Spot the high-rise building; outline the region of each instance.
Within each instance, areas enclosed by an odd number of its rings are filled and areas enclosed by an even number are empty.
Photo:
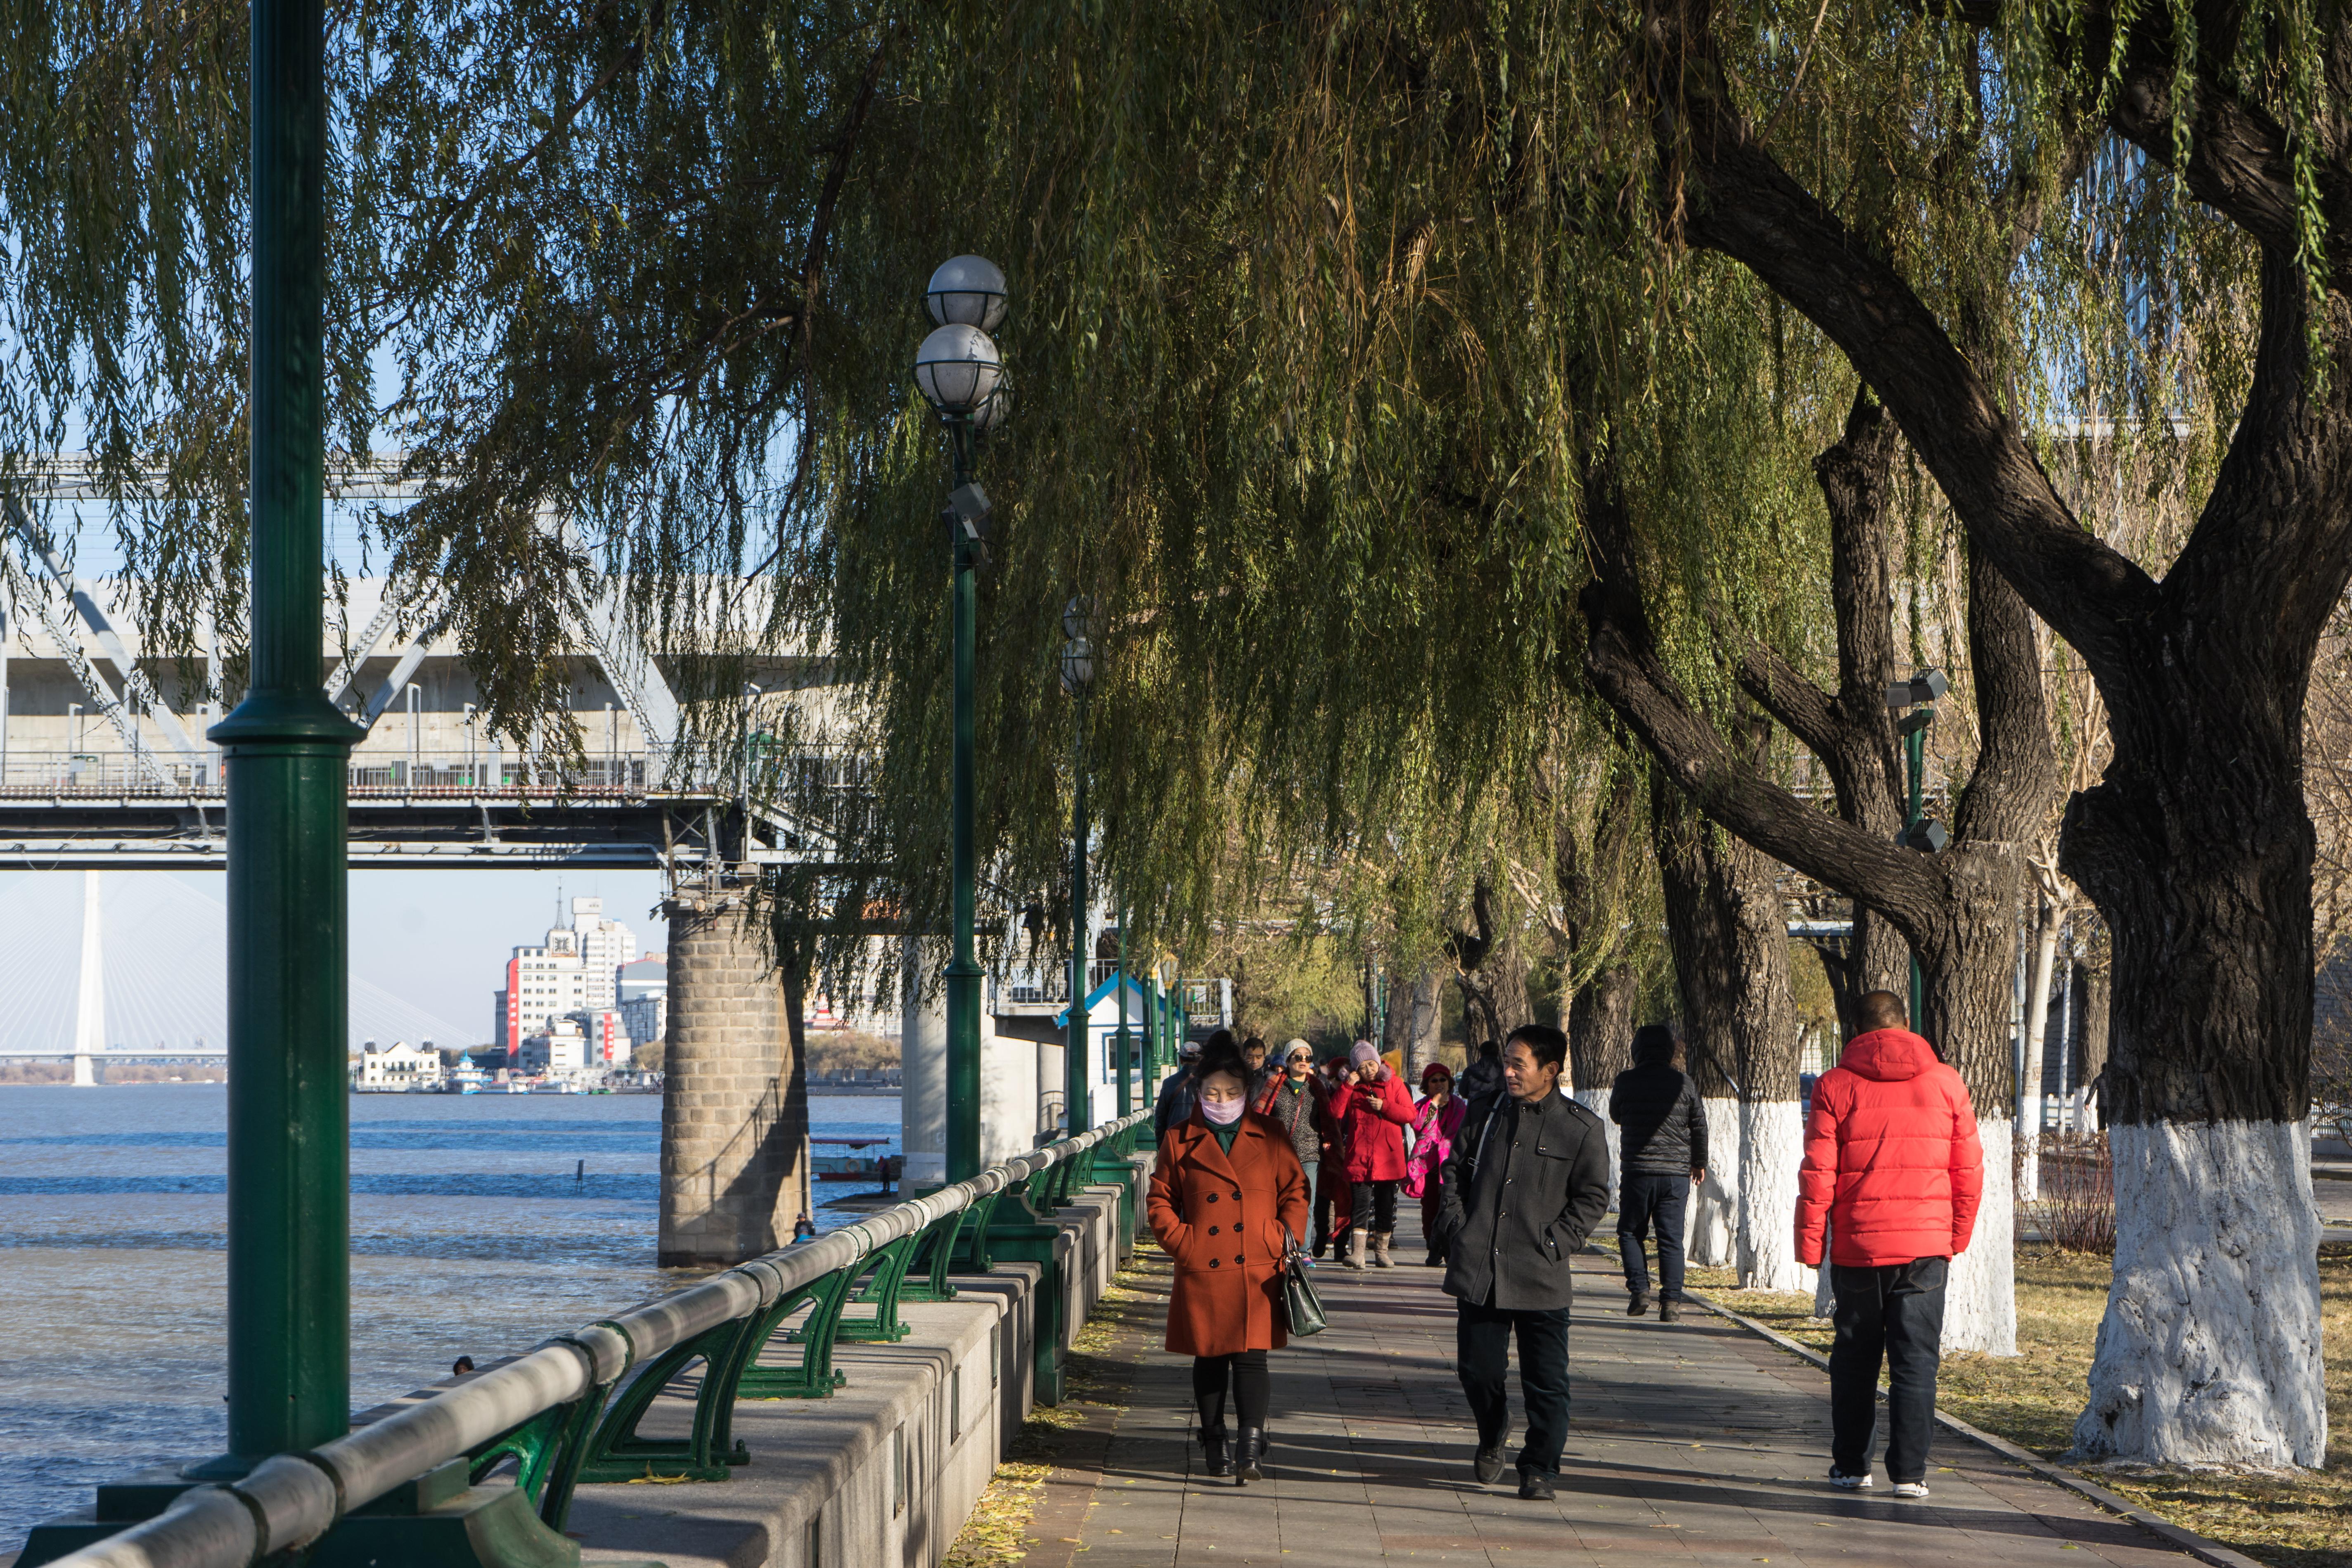
[[[548,1031],[551,1021],[583,1010],[613,1009],[617,996],[616,971],[635,957],[635,937],[625,924],[604,917],[602,899],[590,897],[571,900],[571,924],[549,929],[543,945],[515,947],[508,965],[505,990],[499,994],[500,1036],[511,1058],[519,1058],[524,1038]]]
[[[635,935],[625,923],[604,917],[602,898],[589,897],[571,900],[572,927],[576,933],[586,986],[584,994],[585,1005],[593,1009],[611,1009],[617,1002],[616,972],[638,956]]]

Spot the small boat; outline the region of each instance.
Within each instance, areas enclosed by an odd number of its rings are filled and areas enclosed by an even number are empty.
[[[528,1092],[535,1094],[575,1094],[580,1092],[579,1085],[569,1079],[554,1079],[541,1082],[530,1086]]]

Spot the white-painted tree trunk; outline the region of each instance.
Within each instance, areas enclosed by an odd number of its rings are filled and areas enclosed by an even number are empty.
[[[1983,1195],[1971,1241],[1967,1250],[1955,1258],[1949,1270],[1942,1344],[1947,1352],[1973,1352],[2001,1356],[2017,1355],[2014,1278],[2015,1219],[2011,1123],[1983,1118],[1978,1125],[1984,1155]]]
[[[2023,1012],[2023,1069],[2016,1083],[2015,1129],[2019,1141],[2016,1184],[2018,1202],[2039,1202],[2038,1159],[2043,1117],[2042,1085],[2049,1004],[2058,938],[2064,916],[2064,907],[2045,895],[2042,901]]]
[[[1706,1180],[1693,1189],[1686,1228],[1685,1256],[1689,1264],[1705,1267],[1737,1268],[1738,1262],[1739,1182],[1741,1139],[1739,1104],[1731,1098],[1708,1098],[1702,1100],[1710,1144]]]
[[[2109,1128],[2118,1227],[2114,1279],[2089,1379],[2089,1404],[2074,1429],[2076,1456],[2179,1466],[2315,1467],[2326,1458],[2326,1429],[2316,1251],[2319,1226],[2311,1187],[2309,1123],[2231,1121],[2213,1124],[2156,1123]]]
[[[1740,1276],[1743,1288],[1791,1292],[1812,1292],[1815,1288],[1815,1270],[1797,1263],[1794,1248],[1794,1218],[1800,1166],[1803,1151],[1803,1111],[1800,1101],[1743,1101],[1738,1187]]]
[[[1610,1207],[1613,1210],[1617,1206],[1622,1168],[1622,1129],[1608,1118],[1610,1089],[1580,1088],[1574,1089],[1573,1098],[1602,1119],[1604,1126],[1609,1155],[1610,1177]]]

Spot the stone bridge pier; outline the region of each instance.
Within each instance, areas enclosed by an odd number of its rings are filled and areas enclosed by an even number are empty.
[[[662,1267],[729,1266],[788,1243],[795,1215],[812,1206],[805,1073],[794,1056],[782,979],[769,940],[742,893],[696,891],[668,900],[668,1009],[665,1047],[658,1260]]]

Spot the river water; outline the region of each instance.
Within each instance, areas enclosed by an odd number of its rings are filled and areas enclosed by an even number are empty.
[[[85,1505],[95,1482],[146,1466],[210,1456],[225,1442],[225,1090],[221,1085],[0,1086],[0,1560],[39,1519]],[[659,1096],[365,1096],[352,1099],[352,1394],[359,1409],[437,1379],[461,1353],[484,1362],[637,1302],[667,1288],[656,1258]],[[812,1097],[814,1134],[898,1138],[896,1098]],[[825,1184],[820,1197],[848,1196],[862,1184]]]

